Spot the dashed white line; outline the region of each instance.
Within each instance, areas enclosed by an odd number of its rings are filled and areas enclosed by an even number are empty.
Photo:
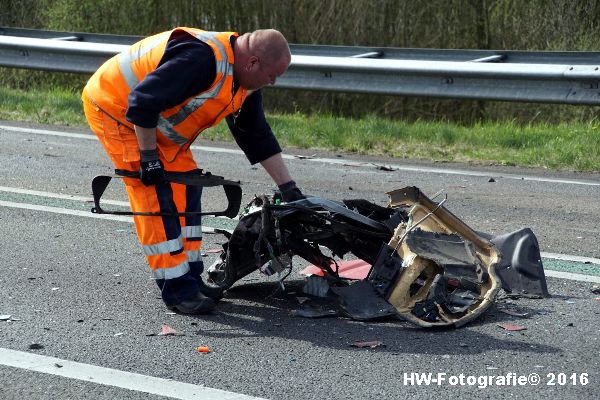
[[[472,171],[464,170],[435,168],[395,164],[391,164],[390,167],[400,171],[419,172],[440,174],[470,176],[502,178],[514,180],[531,181],[566,184],[592,186],[600,186],[600,182],[585,180],[577,180],[553,178],[525,175],[520,175],[483,171]],[[97,140],[96,136],[89,134],[63,132],[48,130],[16,127],[0,125],[0,130],[63,137],[90,140]],[[344,159],[318,158],[305,158],[304,161],[311,162],[360,167],[367,167],[371,168],[374,164],[366,162],[358,162]],[[216,153],[223,153],[243,155],[242,150],[215,147],[199,146],[190,146],[193,149]],[[297,159],[296,156],[283,154],[284,159]]]
[[[124,389],[182,400],[259,400],[259,398],[188,383],[123,371],[46,356],[8,349],[0,348],[0,365],[42,373]]]

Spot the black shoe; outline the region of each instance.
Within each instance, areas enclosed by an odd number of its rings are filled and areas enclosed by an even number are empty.
[[[200,278],[198,282],[198,285],[201,293],[207,297],[212,299],[216,301],[222,299],[224,290],[222,287],[218,286],[208,283],[206,283]]]
[[[168,309],[184,314],[206,314],[213,310],[215,306],[215,302],[210,298],[206,296],[200,292],[198,292],[195,297],[189,300],[186,300],[174,305],[166,305]]]

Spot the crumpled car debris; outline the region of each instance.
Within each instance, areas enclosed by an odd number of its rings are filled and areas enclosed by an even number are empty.
[[[284,204],[279,198],[265,195],[256,197],[247,207],[233,232],[226,233],[228,240],[220,257],[208,270],[209,281],[228,289],[238,280],[256,270],[285,279],[291,270],[292,256],[298,255],[323,270],[323,277],[308,283],[315,292],[335,299],[342,314],[359,321],[398,316],[422,327],[459,327],[482,315],[492,304],[501,287],[510,292],[548,295],[539,249],[535,235],[529,229],[497,237],[473,230],[444,207],[445,199],[437,204],[415,187],[408,187],[387,193],[390,199],[388,206],[382,207],[361,198],[337,202],[317,197],[312,197]],[[351,280],[339,276],[337,261],[343,258],[348,253],[370,264],[371,268],[365,280]]]

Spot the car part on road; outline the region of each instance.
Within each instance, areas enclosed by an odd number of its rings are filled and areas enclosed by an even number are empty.
[[[113,178],[129,178],[140,179],[139,172],[120,170],[116,170],[117,175],[113,176],[104,175],[96,176],[92,181],[92,190],[94,202],[94,207],[91,209],[92,213],[101,214],[126,215],[151,216],[195,216],[199,215],[204,216],[225,216],[231,218],[236,217],[240,209],[242,194],[240,183],[238,182],[226,180],[221,176],[213,175],[209,172],[203,173],[201,169],[187,172],[175,172],[165,171],[165,177],[167,182],[184,184],[190,186],[199,186],[206,187],[223,186],[228,203],[228,207],[224,211],[210,212],[191,212],[171,213],[114,211],[104,210],[100,205],[100,199]]]
[[[512,259],[523,260],[535,259],[540,253],[532,246],[503,245],[511,241],[498,239],[501,249],[487,238],[473,230],[443,206],[444,201],[435,203],[414,186],[387,193],[391,200],[386,208],[361,199],[346,200],[342,203],[316,197],[310,197],[289,203],[283,203],[269,196],[258,196],[249,204],[228,240],[220,257],[208,270],[210,280],[226,289],[245,276],[258,269],[264,272],[267,263],[278,267],[274,271],[291,268],[290,261],[293,255],[298,255],[323,270],[323,277],[310,277],[304,290],[312,295],[325,296],[336,302],[342,314],[357,320],[369,320],[397,315],[422,327],[459,327],[483,314],[491,305],[501,286],[501,280],[497,272],[498,266],[511,265]],[[340,277],[337,260],[350,253],[372,265],[368,275],[364,280],[351,280]],[[526,270],[515,266],[514,270],[518,274]],[[540,262],[539,279],[544,277]],[[527,233],[524,237],[534,238],[533,234]],[[506,237],[518,237],[513,233]]]
[[[502,260],[497,267],[497,273],[501,280],[503,289],[512,294],[527,297],[547,297],[549,296],[538,243],[534,234],[529,228],[525,228],[518,231],[503,235],[494,236],[490,240],[506,257]]]

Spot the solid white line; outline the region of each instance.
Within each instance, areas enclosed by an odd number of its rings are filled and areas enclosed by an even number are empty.
[[[543,258],[547,258],[560,260],[577,262],[581,263],[590,264],[595,264],[600,265],[600,258],[595,258],[585,257],[573,255],[568,255],[556,253],[550,253],[542,252],[541,255]]]
[[[419,172],[467,176],[503,178],[514,180],[531,181],[592,186],[600,186],[600,182],[584,180],[575,180],[522,175],[482,171],[473,171],[412,166],[396,164],[385,164],[399,171]],[[91,140],[98,140],[93,134],[84,134],[25,128],[0,125],[0,130],[64,137]],[[342,159],[320,158],[304,158],[303,161],[358,167],[367,167],[372,168],[375,164],[368,162],[359,162]],[[200,146],[191,146],[192,149],[215,153],[224,153],[240,155],[245,154],[240,150],[214,147]],[[284,159],[297,160],[297,156],[284,154]]]
[[[568,272],[551,270],[549,269],[545,269],[544,272],[546,276],[583,282],[600,283],[600,276],[587,275],[583,274],[572,273]]]
[[[90,197],[76,196],[42,191],[38,191],[26,189],[10,187],[0,186],[0,192],[5,192],[14,193],[37,196],[41,197],[61,199],[77,201],[88,203],[93,203],[93,199]],[[123,206],[129,206],[129,203],[125,201],[110,200],[106,199],[102,199],[102,204],[107,204]]]
[[[0,206],[37,211],[49,212],[52,213],[82,217],[110,220],[133,223],[133,218],[129,216],[102,214],[95,214],[90,211],[85,211],[56,207],[31,204],[6,201],[0,200]],[[217,233],[214,229],[223,230],[227,230],[223,228],[215,228],[207,226],[202,226],[202,233],[214,234]]]
[[[64,137],[81,139],[92,140],[98,140],[95,136],[91,134],[73,133],[64,132],[48,130],[27,128],[16,127],[10,126],[0,125],[0,130],[4,130],[14,132],[30,133],[35,134],[43,135]]]
[[[133,223],[133,218],[128,216],[111,215],[101,214],[95,214],[88,211],[75,210],[63,208],[47,206],[13,202],[0,200],[0,206],[46,212],[92,218],[128,222]]]
[[[150,394],[185,400],[197,399],[208,400],[257,400],[261,398],[211,388],[167,379],[149,376],[71,361],[67,360],[8,349],[0,348],[0,364],[11,367],[104,385]]]

